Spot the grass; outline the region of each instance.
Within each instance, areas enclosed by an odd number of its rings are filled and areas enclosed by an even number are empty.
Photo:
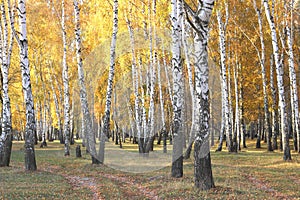
[[[184,161],[184,177],[177,179],[170,177],[170,164],[153,171],[150,170],[143,173],[135,173],[116,170],[106,165],[103,166],[91,165],[90,156],[86,154],[84,147],[82,150],[83,158],[75,158],[75,146],[71,146],[71,156],[64,158],[63,146],[56,141],[51,143],[45,148],[36,147],[36,157],[38,168],[37,172],[28,172],[24,170],[23,157],[23,142],[14,142],[10,167],[0,168],[0,199],[93,199],[95,191],[99,194],[98,198],[109,199],[150,199],[156,195],[161,199],[300,199],[300,155],[293,152],[292,157],[293,161],[285,162],[282,159],[282,153],[278,151],[270,152],[266,152],[266,144],[262,143],[262,149],[255,149],[255,141],[248,141],[248,148],[243,150],[237,154],[228,153],[227,151],[219,152],[211,151],[211,155],[213,167],[213,174],[216,187],[208,191],[200,191],[193,187],[193,159]],[[126,157],[122,156],[120,149],[116,150],[113,144],[107,143],[107,149],[113,149],[113,154],[121,155],[120,164]],[[123,144],[125,151],[133,151],[133,145],[127,142]],[[135,160],[131,159],[129,164],[134,165]],[[151,165],[157,165],[154,161]],[[161,152],[160,148],[156,153]],[[112,157],[117,155],[109,155]]]

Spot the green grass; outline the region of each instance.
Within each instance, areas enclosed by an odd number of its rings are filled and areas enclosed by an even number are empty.
[[[93,193],[92,189],[95,183],[96,191],[100,193],[102,198],[109,199],[147,199],[144,193],[151,191],[160,197],[160,199],[300,199],[300,158],[299,154],[293,152],[292,157],[293,161],[287,162],[282,161],[282,153],[277,151],[267,153],[264,142],[261,149],[254,149],[255,141],[248,142],[248,148],[243,150],[237,154],[228,153],[226,150],[222,152],[217,152],[211,151],[211,155],[213,166],[213,174],[216,187],[208,191],[200,191],[193,187],[193,159],[184,161],[184,177],[177,179],[170,177],[170,165],[155,171],[144,173],[128,173],[115,170],[107,166],[103,166],[91,165],[90,156],[86,154],[84,147],[82,150],[83,158],[75,158],[75,146],[71,146],[71,156],[64,158],[63,146],[56,141],[52,143],[48,143],[48,147],[44,148],[36,147],[36,157],[38,168],[37,172],[28,172],[24,170],[23,157],[23,142],[14,142],[10,167],[0,168],[0,199],[93,199]],[[75,177],[80,178],[83,182],[87,180],[91,187],[83,187],[84,184],[75,185],[70,182],[70,177]],[[129,151],[133,151],[134,147],[128,142],[123,144],[124,148]],[[108,144],[108,148],[113,147]]]

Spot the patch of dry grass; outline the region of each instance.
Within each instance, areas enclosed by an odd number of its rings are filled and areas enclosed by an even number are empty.
[[[75,146],[71,146],[71,157],[63,157],[63,146],[57,142],[49,143],[47,148],[36,148],[36,156],[38,167],[38,172],[25,172],[23,165],[23,154],[21,142],[14,142],[11,167],[5,168],[0,168],[0,199],[93,199],[93,193],[88,186],[75,187],[68,181],[68,177],[78,177],[88,183],[88,180],[94,180],[89,184],[98,188],[101,198],[110,199],[150,199],[157,195],[160,199],[300,199],[299,183],[300,177],[300,155],[294,152],[292,156],[293,161],[287,162],[282,161],[282,153],[277,151],[267,153],[264,142],[261,149],[255,149],[255,141],[250,141],[247,148],[236,154],[231,154],[226,151],[220,152],[211,151],[211,155],[213,167],[213,172],[216,188],[208,191],[200,191],[193,187],[193,159],[186,160],[184,163],[184,178],[175,179],[170,176],[170,165],[155,171],[144,173],[131,173],[115,170],[105,165],[103,166],[91,165],[90,156],[86,154],[84,147],[82,150],[83,158],[75,158]],[[125,151],[134,151],[133,145],[127,142],[123,144]],[[127,165],[133,164],[134,160],[128,161]],[[110,149],[112,145],[107,145]]]

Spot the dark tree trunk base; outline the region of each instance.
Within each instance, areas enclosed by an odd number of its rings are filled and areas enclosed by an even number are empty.
[[[31,171],[33,171],[37,170],[36,162],[35,158],[34,145],[28,144],[25,143],[25,153],[24,151],[25,157],[25,169]]]
[[[102,164],[104,163],[102,163],[96,158],[92,156],[91,155],[92,160],[92,164],[98,164],[96,165]]]
[[[47,147],[47,142],[45,141],[43,141],[40,146],[40,148]]]
[[[172,174],[171,172],[172,177],[177,178],[183,177],[183,156],[180,156],[177,160],[172,163]]]
[[[4,143],[3,152],[0,152],[0,167],[2,167],[9,166],[10,162],[11,153],[12,147],[12,136],[11,134],[9,138],[9,135]]]
[[[81,150],[80,145],[77,145],[76,150],[76,158],[78,158],[82,157],[81,152]]]
[[[195,187],[200,189],[201,190],[208,190],[215,187],[213,179],[211,164],[210,152],[204,157],[200,157],[201,154],[200,149],[195,147],[195,162],[194,166],[195,174]]]

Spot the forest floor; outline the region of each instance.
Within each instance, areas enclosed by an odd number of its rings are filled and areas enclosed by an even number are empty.
[[[300,199],[300,155],[294,152],[292,155],[292,161],[286,162],[282,161],[282,153],[278,151],[270,152],[266,152],[266,144],[262,142],[262,148],[258,149],[255,148],[255,141],[248,141],[248,148],[236,154],[229,153],[225,150],[222,152],[214,152],[215,146],[211,150],[211,154],[214,180],[216,187],[208,191],[200,191],[193,187],[193,158],[184,161],[184,178],[173,178],[170,176],[171,164],[154,170],[149,170],[140,173],[124,172],[127,170],[117,170],[112,168],[113,165],[91,165],[90,156],[86,154],[83,147],[82,152],[83,158],[75,158],[75,149],[76,145],[71,146],[71,156],[64,157],[63,145],[56,141],[51,143],[45,148],[36,147],[36,157],[38,169],[36,172],[28,172],[24,170],[24,163],[23,142],[14,142],[10,167],[0,168],[0,199],[114,199],[233,199]],[[124,151],[131,151],[132,144],[123,143]],[[107,143],[108,148],[112,144]]]

